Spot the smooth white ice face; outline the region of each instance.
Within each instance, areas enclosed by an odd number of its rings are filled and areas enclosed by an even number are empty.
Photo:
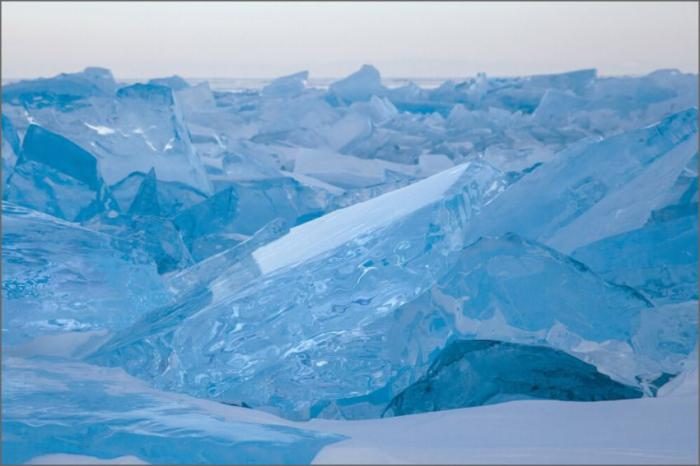
[[[277,270],[300,263],[385,226],[440,199],[443,194],[448,190],[466,169],[467,163],[449,169],[403,188],[387,193],[374,199],[332,212],[315,220],[293,228],[287,235],[254,251],[253,256],[263,274],[268,274]]]

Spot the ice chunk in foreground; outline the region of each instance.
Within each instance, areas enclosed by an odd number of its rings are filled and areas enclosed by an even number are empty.
[[[417,296],[443,274],[462,245],[463,232],[476,211],[498,193],[501,181],[500,174],[488,166],[475,163],[456,167],[409,186],[331,213],[294,228],[286,235],[254,251],[246,270],[237,271],[248,283],[232,279],[231,286],[200,287],[173,306],[160,309],[109,342],[92,358],[102,363],[124,366],[129,372],[154,381],[158,385],[227,401],[240,402],[304,418],[318,414],[322,407],[311,409],[317,401],[364,395],[389,383],[396,371],[413,370],[387,342],[387,331],[394,324],[393,310]],[[388,353],[382,357],[375,357],[382,347]],[[385,403],[389,401],[392,393],[385,394]]]

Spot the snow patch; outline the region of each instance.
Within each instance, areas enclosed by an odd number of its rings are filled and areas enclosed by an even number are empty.
[[[352,206],[334,211],[317,219],[292,228],[288,234],[254,251],[253,256],[262,273],[267,274],[285,267],[300,263],[333,249],[347,242],[385,226],[440,199],[445,192],[455,183],[467,167],[468,162],[405,187]]]

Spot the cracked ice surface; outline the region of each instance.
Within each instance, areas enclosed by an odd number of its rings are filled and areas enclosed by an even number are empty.
[[[103,68],[2,85],[3,462],[287,463],[388,462],[509,463],[517,462],[686,463],[697,459],[697,308],[698,302],[697,75],[662,69],[640,77],[601,77],[592,69],[549,75],[503,78],[481,74],[428,87],[414,81],[397,86],[370,65],[323,87],[306,70],[281,77],[256,88],[227,90],[173,76],[122,84]]]

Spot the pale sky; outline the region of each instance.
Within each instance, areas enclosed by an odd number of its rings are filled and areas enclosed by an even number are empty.
[[[388,3],[360,2],[314,3],[270,2],[238,3],[216,2],[2,2],[2,78],[50,76],[63,72],[74,72],[93,65],[110,68],[117,78],[139,78],[178,74],[185,77],[273,77],[308,69],[314,78],[345,76],[366,62],[375,65],[385,77],[413,77],[420,78],[470,76],[481,71],[491,75],[545,74],[595,66],[602,75],[643,74],[658,68],[676,68],[688,72],[698,73],[698,2],[512,2]]]

